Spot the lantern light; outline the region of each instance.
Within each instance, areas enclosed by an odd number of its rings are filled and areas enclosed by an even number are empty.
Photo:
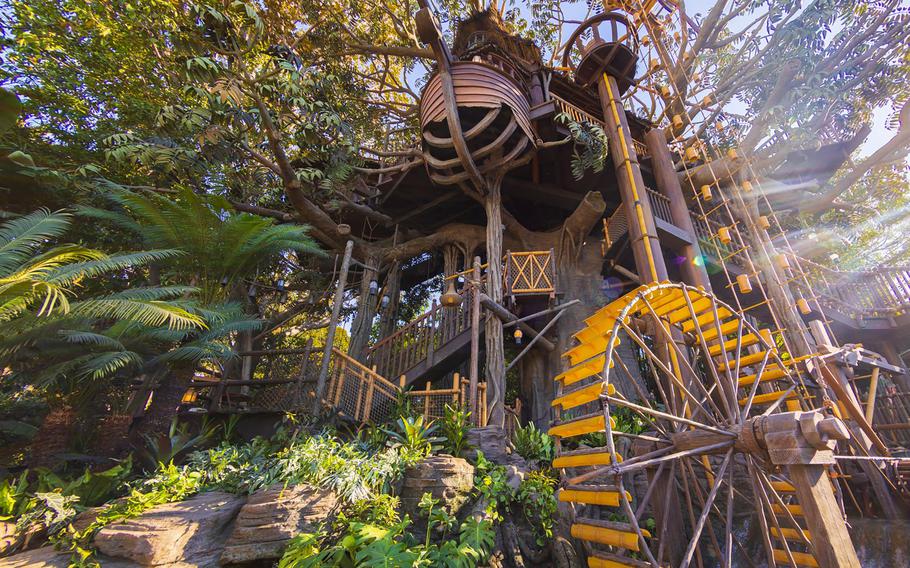
[[[751,192],[753,189],[752,183],[748,180],[746,180],[741,183],[741,188],[743,192]]]
[[[719,227],[717,235],[720,241],[724,244],[729,244],[732,239],[729,227]]]
[[[375,279],[370,281],[369,286],[369,293],[371,296],[377,294],[378,292],[379,287],[378,283]]]
[[[759,216],[757,222],[758,226],[762,229],[766,230],[770,229],[771,226],[770,221],[767,216]]]
[[[702,198],[706,201],[711,201],[713,197],[711,186],[706,184],[701,186],[701,194]]]
[[[455,308],[461,304],[462,298],[460,294],[456,291],[454,279],[449,279],[448,287],[445,293],[440,296],[440,303],[447,308]]]
[[[388,306],[390,302],[390,297],[387,295],[383,295],[381,299],[380,304],[382,309],[386,309]]]
[[[229,280],[227,276],[225,274],[220,281],[221,288],[222,287],[226,287],[229,282]]]
[[[741,274],[736,277],[737,283],[739,290],[743,294],[748,294],[752,292],[752,287],[750,279],[748,274]]]
[[[803,315],[807,315],[812,312],[808,302],[805,298],[799,298],[796,303],[799,310]]]
[[[517,327],[516,326],[515,332],[514,330],[513,336],[517,345],[521,345],[522,343],[523,333],[521,329]]]

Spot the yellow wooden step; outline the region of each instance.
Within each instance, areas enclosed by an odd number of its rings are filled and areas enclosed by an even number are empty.
[[[681,325],[683,332],[691,332],[695,330],[697,321],[699,328],[704,328],[709,325],[713,326],[715,319],[715,315],[713,309],[712,310],[698,316],[695,320],[689,319],[684,319]],[[731,311],[721,306],[717,306],[717,315],[720,321],[727,319],[733,315]]]
[[[803,538],[800,535],[800,531],[805,537],[805,539],[811,542],[810,533],[808,530],[789,528],[782,528],[779,530],[775,527],[770,527],[769,531],[772,537],[780,539],[782,534],[784,539],[794,542],[804,542]]]
[[[603,336],[602,338],[582,343],[566,351],[563,355],[564,358],[568,358],[571,365],[575,365],[595,356],[606,352],[609,339],[609,336]],[[621,343],[620,339],[617,337],[612,340],[615,347]]]
[[[650,563],[640,560],[597,550],[588,558],[588,564],[589,568],[624,568],[628,567],[639,568],[652,568]]]
[[[801,505],[795,504],[787,504],[785,506],[787,511],[789,511],[791,515],[795,517],[799,516],[803,516],[803,511]],[[786,515],[784,509],[781,505],[777,503],[773,503],[771,506],[772,512],[778,515]]]
[[[733,338],[724,342],[722,345],[718,344],[709,346],[709,352],[711,356],[718,356],[723,351],[724,353],[732,351],[737,348],[737,339]],[[738,344],[743,348],[760,342],[758,335],[750,333],[746,333],[742,337],[741,342]]]
[[[561,382],[565,386],[570,385],[602,372],[604,368],[605,359],[605,355],[601,354],[576,365],[563,372],[556,376],[554,380]],[[610,368],[615,367],[615,361],[610,361]]]
[[[798,552],[791,551],[792,556],[797,565],[806,567],[817,568],[819,565],[814,556],[808,553]],[[789,559],[785,550],[773,550],[773,558],[776,563],[781,565],[790,566]]]
[[[763,383],[787,377],[787,371],[775,365],[768,365],[762,373],[759,382]],[[741,388],[751,386],[756,380],[756,374],[744,375],[738,379],[738,386]]]
[[[687,305],[672,312],[667,316],[667,320],[672,324],[674,324],[691,318],[691,313]],[[695,313],[698,314],[711,307],[712,303],[710,298],[701,298],[692,301],[692,307]]]
[[[558,469],[602,465],[608,465],[613,463],[610,453],[604,448],[585,448],[578,450],[562,452],[553,462],[553,467]],[[623,459],[621,455],[616,454],[616,463],[622,463]]]
[[[614,507],[619,507],[621,498],[618,487],[610,485],[594,485],[590,486],[569,486],[559,490],[558,497],[559,501]],[[632,497],[630,493],[626,491],[625,496],[631,502]]]
[[[739,362],[740,368],[746,367],[752,365],[759,364],[763,361],[766,351],[762,350],[756,353],[742,355]],[[722,371],[726,370],[728,365],[732,369],[736,369],[736,359],[734,358],[729,360],[725,363],[722,363],[717,367]],[[773,361],[772,356],[769,354],[769,364]],[[773,352],[777,350],[772,350]]]
[[[726,336],[737,331],[740,325],[740,320],[734,319],[720,324],[720,332],[722,336]],[[718,330],[717,326],[712,325],[701,332],[706,342],[716,339],[718,336]]]
[[[753,406],[759,406],[765,404],[771,404],[775,402],[783,395],[785,391],[777,391],[769,393],[756,395],[753,400]],[[789,400],[798,398],[798,395],[794,390],[788,394],[785,400]],[[739,400],[739,405],[744,407],[748,400],[748,396]]]
[[[597,412],[585,416],[560,422],[553,426],[548,431],[549,435],[562,438],[578,436],[594,432],[605,431],[605,421],[603,413]],[[615,419],[611,417],[610,421],[611,428],[615,428]]]
[[[567,410],[599,399],[600,395],[605,393],[610,396],[615,395],[615,386],[611,384],[604,385],[602,381],[595,381],[594,383],[567,392],[553,401],[552,406],[559,407],[563,410]]]
[[[573,537],[578,539],[610,546],[614,546],[637,552],[640,548],[639,539],[633,527],[629,524],[591,519],[579,518],[577,523],[571,526],[570,532]],[[650,533],[642,528],[642,534],[646,539],[651,537]]]
[[[571,336],[581,344],[593,342],[600,340],[606,340],[606,336],[612,333],[612,327],[606,331],[602,331],[594,327],[585,327]]]
[[[795,489],[793,485],[786,481],[772,481],[771,484],[774,490],[780,493],[795,493]]]

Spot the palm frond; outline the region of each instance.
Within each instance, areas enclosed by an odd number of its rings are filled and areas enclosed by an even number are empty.
[[[6,222],[0,225],[0,275],[12,270],[31,256],[37,248],[43,245],[47,240],[60,237],[70,225],[71,215],[63,211],[51,212],[46,209],[40,209],[32,213]]]
[[[114,299],[137,300],[147,301],[172,299],[195,293],[197,288],[189,286],[174,285],[170,286],[134,287],[111,294],[107,298]],[[179,306],[179,303],[174,304]]]
[[[110,273],[138,267],[174,258],[183,254],[181,250],[165,249],[112,255],[97,259],[60,266],[49,273],[47,281],[62,286],[68,286],[84,278],[91,278]]]
[[[81,330],[61,330],[59,333],[67,342],[75,344],[96,346],[116,350],[126,350],[125,346],[119,341],[106,335],[89,331]]]
[[[129,216],[121,212],[104,209],[100,209],[88,206],[77,206],[75,209],[77,216],[87,217],[91,219],[108,222],[120,228],[142,236],[142,226]]]
[[[148,326],[165,326],[176,329],[198,328],[203,329],[207,327],[205,321],[197,315],[175,305],[156,300],[142,300],[111,297],[100,298],[81,301],[73,304],[71,309],[74,314],[84,317],[135,321]]]

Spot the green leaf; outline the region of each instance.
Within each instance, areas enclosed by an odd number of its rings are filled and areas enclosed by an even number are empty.
[[[18,165],[25,167],[35,167],[35,164],[31,156],[19,150],[16,150],[7,155],[7,159]]]
[[[0,89],[0,134],[4,133],[14,126],[21,111],[21,103],[16,95],[4,89]]]

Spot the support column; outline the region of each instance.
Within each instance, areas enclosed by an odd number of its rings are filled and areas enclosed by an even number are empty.
[[[384,338],[389,336],[396,330],[398,317],[398,310],[400,298],[400,288],[401,276],[400,263],[396,261],[389,270],[386,277],[383,295],[389,298],[388,304],[381,310],[379,326],[379,337]]]
[[[686,261],[681,268],[683,279],[688,284],[712,291],[710,282],[689,209],[673,164],[669,148],[666,142],[666,134],[663,129],[655,128],[645,133],[645,142],[650,152],[651,164],[658,191],[670,200],[670,213],[674,225],[688,232],[694,243],[685,245],[679,251]]]
[[[505,386],[504,345],[502,321],[497,317],[488,313],[485,323],[487,404],[488,412],[487,425],[503,427],[505,416],[504,404]],[[485,207],[487,219],[486,231],[487,265],[486,294],[496,303],[501,305],[503,296],[502,255],[502,241],[503,237],[501,207],[501,177],[497,177],[489,184],[488,193],[485,197]]]
[[[369,255],[364,261],[357,312],[351,327],[351,335],[348,353],[351,357],[360,360],[364,349],[369,341],[373,320],[376,313],[377,299],[370,289],[370,284],[378,279],[378,265],[379,259],[373,255]]]
[[[632,144],[631,132],[619,96],[619,89],[614,78],[604,74],[602,80],[598,84],[600,98],[607,127],[606,132],[629,228],[629,235],[638,273],[643,284],[667,279],[667,272],[657,234],[656,227],[635,151]]]
[[[339,277],[335,293],[333,298],[332,313],[327,331],[323,355],[317,382],[312,412],[315,416],[320,413],[322,401],[324,397],[334,339],[344,295],[344,291],[354,243],[349,240],[346,245],[340,269]]]

